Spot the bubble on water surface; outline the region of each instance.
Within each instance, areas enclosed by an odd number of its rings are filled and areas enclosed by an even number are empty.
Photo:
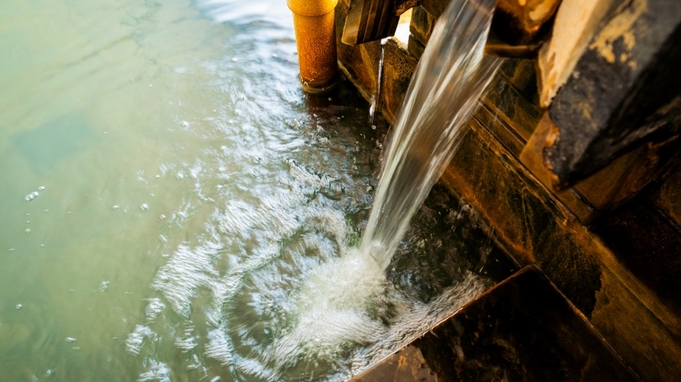
[[[39,192],[35,191],[26,195],[24,198],[27,201],[31,201],[37,197],[38,195],[39,197]]]
[[[150,370],[146,372],[141,374],[138,380],[140,382],[156,381],[159,382],[169,382],[172,380],[170,378],[171,370],[165,363],[156,361],[154,360],[150,360]]]
[[[143,211],[145,211],[149,210],[149,205],[146,203],[144,203],[140,205],[140,209]]]
[[[194,335],[194,326],[190,324],[185,328],[182,336],[177,338],[175,344],[181,351],[183,353],[187,353],[191,351],[198,346],[198,341],[197,343],[198,336]]]
[[[158,298],[151,298],[147,299],[148,303],[145,309],[145,316],[147,322],[153,322],[157,317],[160,312],[165,308],[165,304]]]
[[[76,341],[77,341],[77,339],[73,337],[66,337],[65,341],[68,343],[72,343]]]
[[[196,354],[192,354],[192,359],[194,363],[189,365],[187,365],[186,370],[188,371],[192,371],[197,369],[202,366],[202,365]]]
[[[15,307],[15,309],[19,310],[22,309],[23,305],[21,304],[17,304]]]
[[[99,292],[104,292],[108,289],[110,282],[111,281],[102,281],[98,289]]]

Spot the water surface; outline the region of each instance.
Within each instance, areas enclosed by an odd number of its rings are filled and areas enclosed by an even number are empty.
[[[174,0],[34,1],[5,0],[0,10],[0,269],[0,379],[10,381],[340,380],[348,377],[407,341],[426,325],[481,292],[490,282],[467,269],[483,269],[473,260],[470,267],[456,265],[421,287],[411,260],[397,261],[386,273],[353,251],[368,217],[379,166],[381,137],[368,127],[368,106],[344,86],[329,98],[309,99],[300,91],[291,17],[283,1]],[[432,254],[434,216],[402,246],[413,253]],[[477,241],[464,247],[471,258],[488,255],[489,249]],[[463,212],[442,207],[438,215],[458,223]],[[441,265],[410,256],[426,268]]]

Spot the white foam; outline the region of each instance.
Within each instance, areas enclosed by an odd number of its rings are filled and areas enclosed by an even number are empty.
[[[193,324],[188,324],[185,328],[182,337],[176,338],[175,345],[180,349],[182,353],[187,353],[195,349],[198,345],[197,341],[197,337],[194,333],[195,328]]]
[[[186,367],[192,369],[199,366],[198,351],[226,367],[233,376],[271,381],[293,378],[319,363],[333,366],[335,374],[315,377],[342,380],[405,344],[414,333],[420,333],[481,291],[483,283],[472,275],[431,304],[417,303],[401,294],[386,280],[383,267],[372,257],[348,247],[348,238],[356,236],[342,211],[320,195],[320,191],[338,181],[329,176],[316,174],[288,160],[289,172],[272,188],[253,190],[251,199],[231,199],[211,214],[204,233],[177,247],[153,279],[152,286],[163,298],[148,298],[145,310],[145,325],[137,325],[126,341],[126,351],[139,355],[145,342],[169,335],[179,353],[196,360]],[[171,329],[156,320],[167,304],[185,319]],[[159,362],[143,375],[146,380],[169,378],[166,365]],[[191,218],[192,206],[186,201],[173,215],[172,221],[178,223]],[[200,332],[194,327],[195,320],[203,320]],[[201,301],[201,309],[192,310],[192,304]],[[327,372],[327,366],[321,366],[320,371]]]
[[[186,318],[189,317],[192,299],[196,296],[198,287],[208,287],[216,280],[218,273],[214,266],[217,255],[221,247],[219,243],[209,242],[192,249],[185,245],[180,245],[170,258],[167,264],[160,268],[152,284],[152,288],[160,291],[170,304],[174,311]]]
[[[150,370],[146,372],[141,374],[138,380],[140,382],[158,381],[159,382],[169,382],[171,381],[170,377],[171,371],[169,367],[165,363],[156,361],[154,360],[150,360]]]
[[[234,366],[235,352],[233,343],[231,339],[228,335],[225,327],[221,327],[210,331],[208,334],[208,338],[209,342],[206,346],[206,355],[218,361],[224,366]]]
[[[126,346],[126,350],[130,353],[135,355],[139,355],[144,342],[146,338],[151,337],[154,333],[149,327],[141,325],[136,325],[134,331],[129,334],[125,342]]]
[[[147,323],[150,323],[154,321],[160,312],[164,309],[166,305],[158,298],[147,298],[148,303],[145,309],[145,314]]]

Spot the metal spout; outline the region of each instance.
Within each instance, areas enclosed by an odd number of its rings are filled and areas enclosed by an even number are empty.
[[[306,93],[323,93],[333,88],[336,82],[338,70],[334,16],[334,10],[338,0],[288,0],[287,5],[293,13],[294,25],[300,70],[300,77],[303,89]]]

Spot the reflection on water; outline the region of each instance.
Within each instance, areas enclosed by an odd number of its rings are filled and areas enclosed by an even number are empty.
[[[343,378],[390,351],[445,313],[480,292],[489,282],[459,267],[456,285],[450,281],[425,300],[403,292],[413,271],[392,267],[393,274],[404,278],[387,282],[383,272],[352,249],[368,216],[380,151],[365,124],[367,105],[356,106],[346,89],[309,105],[299,88],[291,18],[284,1],[173,0],[33,1],[5,0],[0,15],[0,241],[0,381],[318,380]]]
[[[34,168],[43,168],[48,171],[65,157],[76,154],[80,151],[87,149],[87,141],[93,137],[87,122],[83,116],[83,112],[80,110],[75,113],[55,118],[40,126],[30,130],[22,131],[12,136],[12,142],[14,146],[28,161],[30,166]]]

